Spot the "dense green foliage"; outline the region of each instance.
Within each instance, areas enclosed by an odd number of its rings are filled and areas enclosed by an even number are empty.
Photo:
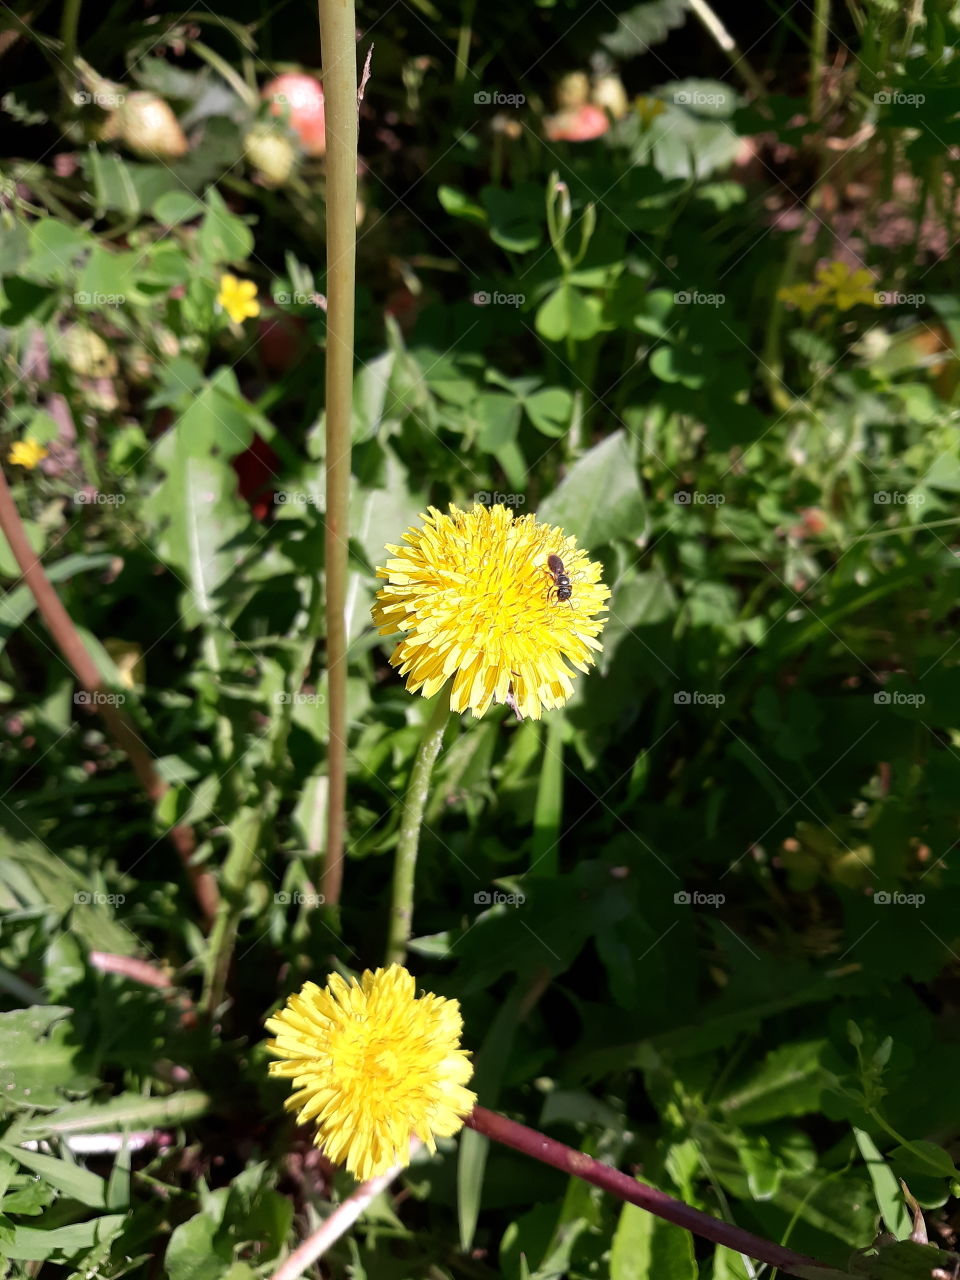
[[[164,14],[127,0],[79,17],[79,62],[66,15],[21,0],[33,30],[2,20],[4,150],[0,244],[4,456],[25,440],[49,451],[41,464],[5,468],[32,546],[170,789],[155,812],[44,628],[8,546],[0,540],[0,909],[0,1253],[11,1275],[263,1277],[352,1185],[281,1112],[285,1090],[267,1079],[262,1019],[305,980],[382,964],[399,806],[429,706],[405,690],[369,620],[378,564],[425,505],[497,500],[561,525],[602,562],[613,593],[600,661],[563,712],[520,724],[505,708],[449,725],[422,836],[410,964],[421,986],[461,1000],[479,1099],[729,1220],[844,1269],[884,1229],[905,1241],[914,1226],[896,1179],[903,1178],[943,1248],[954,1245],[957,1138],[960,651],[956,638],[960,293],[955,270],[960,30],[948,5],[760,6],[721,13],[768,93],[761,98],[680,0],[647,0],[629,12],[562,1],[501,7],[446,0],[359,7],[360,57],[376,44],[361,112],[357,362],[351,524],[348,855],[341,908],[318,905],[327,788],[323,534],[324,168],[259,98],[276,71],[320,64],[315,10],[300,3]],[[421,1160],[326,1259],[333,1276],[744,1280],[747,1263],[467,1132]],[[546,140],[543,120],[562,72],[618,73],[641,101],[592,141]],[[188,825],[239,917],[216,955],[166,829]],[[171,103],[190,149],[151,156],[109,127],[114,101],[137,90]],[[217,301],[225,272],[257,284],[261,315],[234,324]],[[143,1150],[85,1154],[73,1136],[148,1131]],[[277,183],[252,161],[257,127],[291,170]],[[167,987],[145,984],[102,954],[148,961]],[[229,871],[250,847],[257,855],[239,884]],[[922,1249],[903,1274],[931,1274]]]

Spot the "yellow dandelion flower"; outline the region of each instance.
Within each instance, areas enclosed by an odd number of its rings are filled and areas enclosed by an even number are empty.
[[[516,518],[507,507],[475,505],[469,513],[451,504],[449,516],[431,507],[423,528],[412,527],[403,536],[407,546],[386,546],[395,556],[376,572],[388,582],[378,593],[372,616],[382,636],[404,632],[389,660],[407,679],[408,690],[432,697],[452,677],[451,710],[482,716],[494,701],[511,704],[519,717],[540,718],[541,710],[561,707],[573,692],[570,665],[584,673],[602,647],[598,639],[610,590],[600,581],[601,567],[557,527],[539,523],[532,514]],[[547,562],[551,555],[560,559],[571,590],[562,592]]]
[[[819,306],[824,305],[829,301],[829,292],[824,286],[807,283],[803,283],[792,286],[786,286],[779,289],[777,293],[778,299],[794,306],[805,315],[809,314]]]
[[[42,460],[48,456],[48,451],[46,447],[31,439],[14,442],[9,451],[7,457],[8,464],[21,466],[30,470],[34,469]]]
[[[816,278],[830,295],[838,310],[845,311],[859,304],[874,306],[881,305],[876,295],[875,281],[868,271],[861,269],[854,270],[845,262],[837,260],[821,267],[816,271]]]
[[[661,99],[647,96],[638,96],[634,102],[634,109],[639,118],[643,128],[648,129],[655,119],[666,111],[665,105]]]
[[[434,1153],[436,1136],[449,1137],[460,1131],[477,1098],[465,1086],[474,1071],[467,1052],[459,1048],[462,1023],[458,1001],[428,993],[416,999],[414,977],[397,963],[347,981],[337,973],[330,976],[325,990],[309,981],[266,1026],[277,1037],[266,1048],[281,1060],[270,1064],[270,1074],[292,1078],[296,1091],[285,1101],[286,1110],[297,1111],[299,1123],[316,1122],[315,1142],[332,1162],[343,1163],[358,1180],[365,1181],[398,1164],[408,1164],[410,1137],[418,1137]]]
[[[257,286],[253,281],[241,280],[228,273],[222,276],[217,301],[234,323],[242,323],[246,318],[257,316],[260,312],[260,305],[256,298]]]

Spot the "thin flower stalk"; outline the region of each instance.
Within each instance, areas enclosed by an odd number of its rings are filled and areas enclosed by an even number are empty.
[[[319,0],[319,8],[326,132],[327,297],[325,460],[326,474],[325,549],[326,625],[328,691],[328,784],[326,856],[321,888],[326,904],[336,907],[341,895],[345,830],[347,721],[347,648],[346,609],[348,565],[348,514],[351,467],[351,423],[353,390],[358,116],[355,6],[352,0]]]

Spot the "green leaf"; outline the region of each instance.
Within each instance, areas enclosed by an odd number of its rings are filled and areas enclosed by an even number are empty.
[[[490,219],[490,236],[494,243],[511,253],[523,253],[531,251],[539,245],[542,239],[545,220],[545,209],[543,191],[537,184],[524,182],[509,190],[486,186],[480,191],[481,199]]]
[[[444,210],[452,216],[468,221],[477,225],[485,226],[488,221],[488,216],[482,207],[468,197],[463,191],[446,185],[441,184],[438,189],[438,198]]]
[[[897,1145],[887,1156],[896,1166],[898,1170],[908,1175],[913,1174],[944,1177],[960,1177],[960,1174],[949,1155],[940,1146],[928,1141],[916,1139],[911,1141],[910,1146]]]
[[[30,615],[36,607],[36,600],[28,587],[22,585],[0,597],[0,653],[4,648],[9,637]],[[67,556],[51,565],[45,565],[46,573],[51,582],[58,583],[66,581],[77,574],[107,568],[114,558],[110,553],[78,554]]]
[[[74,1030],[68,1019],[73,1010],[60,1006],[35,1006],[0,1014],[0,1110],[19,1106],[53,1108],[63,1104],[65,1091],[88,1092],[97,1082],[80,1074],[75,1064],[81,1045],[69,1042]]]
[[[203,202],[189,193],[181,190],[165,192],[153,204],[151,212],[160,224],[171,226],[199,217],[204,208]]]
[[[621,59],[628,59],[646,53],[650,46],[660,43],[667,39],[671,31],[683,25],[687,16],[687,6],[684,0],[646,0],[629,10],[616,14],[617,25],[609,34],[601,36],[601,42],[610,53]]]
[[[723,1246],[717,1245],[714,1254],[713,1263],[712,1280],[754,1280],[754,1275],[752,1267],[749,1271],[742,1255]]]
[[[88,1170],[54,1157],[29,1151],[0,1142],[0,1149],[15,1159],[24,1167],[39,1175],[64,1195],[94,1208],[106,1208],[105,1194],[107,1186],[102,1179]]]
[[[239,395],[234,375],[228,370],[220,370],[156,447],[155,459],[167,476],[143,505],[144,515],[155,531],[157,553],[180,574],[186,592],[181,605],[184,624],[188,629],[216,619],[216,594],[234,571],[241,555],[239,537],[250,529],[250,513],[237,494],[237,479],[227,460],[248,446],[259,415]]]
[[[497,1013],[485,1037],[476,1059],[473,1087],[486,1105],[495,1106],[521,1014],[524,986],[517,984]],[[457,1193],[461,1248],[466,1252],[472,1247],[482,1198],[484,1176],[490,1143],[488,1138],[466,1127],[459,1138]]]
[[[670,384],[677,383],[690,389],[697,389],[704,385],[706,378],[702,360],[694,350],[686,345],[674,346],[665,344],[658,347],[650,357],[649,364],[651,372],[662,381]]]
[[[167,478],[144,508],[159,524],[165,515],[168,522],[157,530],[156,549],[161,558],[179,572],[185,590],[181,603],[182,623],[189,631],[203,623],[217,625],[217,593],[235,570],[238,555],[227,544],[249,526],[249,517],[237,498],[235,473],[218,458],[203,459],[195,457],[181,430],[169,434],[173,448],[157,452],[159,462],[167,467]]]
[[[232,1248],[227,1240],[217,1240],[218,1226],[208,1215],[201,1213],[178,1226],[171,1234],[165,1257],[166,1269],[170,1280],[217,1280],[232,1262]]]
[[[206,199],[207,211],[197,236],[197,246],[201,257],[208,266],[237,265],[245,261],[253,251],[254,241],[250,229],[238,218],[231,214],[215,187],[208,188]]]
[[[852,1268],[855,1273],[866,1277],[870,1280],[929,1280],[937,1271],[945,1275],[954,1275],[960,1267],[960,1255],[942,1250],[932,1245],[902,1239],[896,1243],[881,1246],[874,1255],[858,1256],[853,1259]]]
[[[123,1214],[101,1216],[88,1221],[46,1230],[18,1226],[15,1230],[13,1243],[4,1245],[2,1251],[5,1256],[18,1261],[65,1261],[79,1252],[107,1243],[118,1236],[126,1220]]]
[[[767,1140],[761,1136],[734,1135],[737,1151],[747,1179],[750,1195],[757,1200],[767,1200],[773,1197],[778,1189],[782,1174],[782,1169]]]
[[[91,238],[83,232],[51,217],[34,222],[30,229],[30,256],[27,273],[31,279],[45,282],[49,281],[62,284],[72,281],[76,274],[79,256],[92,245]]]
[[[643,524],[644,500],[624,431],[616,431],[575,462],[562,482],[540,506],[539,517],[545,522],[558,525],[568,534],[576,535],[581,545],[588,549],[602,545],[620,536],[633,536]]]
[[[719,1104],[723,1112],[738,1125],[761,1124],[787,1116],[800,1115],[819,1111],[821,1097],[825,1083],[820,1062],[828,1042],[821,1040],[793,1042],[770,1051],[750,1078],[733,1089]]]
[[[19,578],[22,573],[4,534],[0,531],[0,576],[7,578]],[[41,556],[44,550],[46,541],[43,528],[33,520],[23,520],[23,526],[30,548],[37,556]]]
[[[523,400],[523,407],[533,424],[541,433],[554,438],[559,438],[565,435],[570,427],[573,411],[574,399],[570,391],[561,387],[550,387],[533,393]]]
[[[864,1130],[854,1127],[853,1132],[869,1173],[878,1207],[888,1230],[899,1240],[909,1239],[912,1229],[912,1224],[899,1183],[870,1136]]]
[[[120,252],[110,251],[97,244],[78,277],[75,298],[77,305],[86,309],[98,310],[122,306],[128,301],[145,303],[149,299],[139,291],[138,280],[145,267],[144,254],[133,251]]]
[[[115,212],[127,217],[134,217],[141,212],[141,202],[131,171],[134,166],[111,150],[100,150],[95,147],[90,150],[87,164],[88,174],[92,184],[94,203],[98,217],[102,217],[106,212]]]
[[[494,453],[515,440],[519,426],[521,414],[521,405],[511,396],[496,392],[489,392],[478,395],[473,407],[473,412],[479,420],[479,428],[477,434],[477,446],[488,452]]]
[[[587,340],[599,333],[604,326],[600,300],[592,295],[586,295],[572,284],[564,282],[539,307],[535,320],[535,327],[540,336],[550,341],[558,342],[568,338],[576,341]]]
[[[634,1205],[625,1204],[621,1210],[611,1249],[610,1266],[610,1280],[681,1280],[697,1280],[698,1271],[694,1253],[692,1234]]]
[[[204,1114],[209,1106],[209,1096],[197,1090],[188,1090],[163,1097],[146,1097],[136,1094],[125,1094],[101,1103],[80,1102],[62,1107],[46,1115],[33,1117],[17,1124],[18,1138],[36,1139],[130,1128],[141,1129],[176,1126]]]

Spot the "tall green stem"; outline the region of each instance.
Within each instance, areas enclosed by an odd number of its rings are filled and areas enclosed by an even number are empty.
[[[810,50],[809,85],[809,113],[811,121],[818,119],[822,105],[821,98],[824,65],[826,56],[830,16],[830,0],[815,0],[813,25]]]
[[[345,826],[347,724],[347,654],[346,607],[348,560],[348,516],[351,469],[351,429],[354,335],[358,113],[355,10],[353,0],[318,0],[326,116],[327,278],[325,559],[328,696],[329,712],[327,842],[322,891],[328,906],[338,905],[342,885]]]
[[[387,964],[404,961],[412,923],[415,873],[421,828],[428,795],[432,770],[438,755],[449,716],[449,687],[445,686],[439,695],[424,730],[404,800],[398,846],[395,857],[387,953]]]
[[[65,0],[61,17],[60,34],[62,43],[61,58],[64,69],[61,76],[64,94],[68,101],[72,99],[72,94],[75,87],[78,24],[82,0]]]

